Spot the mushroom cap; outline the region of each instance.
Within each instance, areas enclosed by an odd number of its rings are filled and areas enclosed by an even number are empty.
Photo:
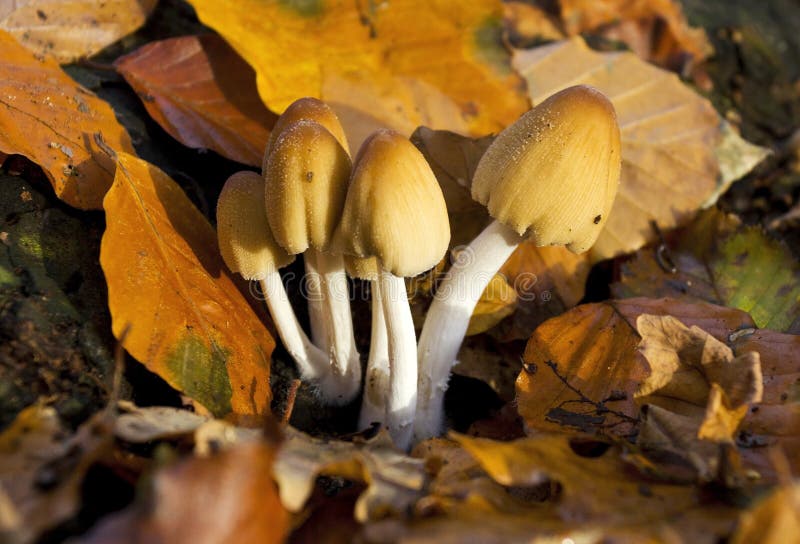
[[[295,258],[280,247],[271,235],[264,205],[264,182],[262,177],[255,172],[243,171],[231,175],[224,185],[218,200],[216,213],[218,241],[223,260],[231,271],[241,274],[246,280],[263,279],[267,274],[291,263]]]
[[[295,254],[303,252],[310,247],[323,251],[327,251],[343,210],[352,165],[348,154],[328,130],[314,121],[300,120],[286,127],[275,142],[264,169],[265,189],[262,199],[265,203],[272,232],[278,243],[290,253]]]
[[[344,255],[344,262],[346,271],[351,277],[363,280],[375,281],[378,277],[379,271],[379,266],[377,258],[374,257],[362,258],[349,255]]]
[[[585,252],[593,245],[608,218],[619,183],[621,164],[620,134],[613,105],[602,93],[589,86],[574,86],[556,93],[523,115],[513,124],[500,133],[484,154],[476,169],[472,185],[472,198],[488,207],[491,216],[538,245],[565,245],[575,253]]]
[[[422,155],[406,138],[391,130],[378,130],[367,139],[358,154],[337,236],[343,252],[360,258],[376,257],[381,267],[397,276],[407,277],[416,275],[436,265],[447,251],[450,237],[449,223],[444,197],[434,174]]]
[[[325,103],[313,97],[305,97],[297,100],[288,106],[286,110],[280,115],[272,129],[266,148],[262,164],[262,172],[265,171],[266,162],[274,144],[284,129],[297,121],[304,120],[314,121],[326,128],[336,139],[345,150],[349,153],[348,143],[342,125],[333,110]]]

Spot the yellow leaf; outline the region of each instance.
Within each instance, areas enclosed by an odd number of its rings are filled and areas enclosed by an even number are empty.
[[[468,336],[485,332],[493,327],[506,317],[513,313],[517,304],[517,294],[502,274],[495,274],[483,292],[472,314],[467,332]]]
[[[102,240],[100,260],[108,284],[109,304],[114,334],[119,338],[128,324],[131,330],[122,343],[130,354],[175,387],[218,416],[229,414],[242,417],[267,414],[270,406],[269,367],[274,341],[237,288],[224,265],[217,249],[217,238],[213,228],[186,196],[177,184],[159,169],[133,156],[121,153],[118,158],[115,180],[104,201],[108,226]]]
[[[330,103],[342,120],[353,148],[358,146],[367,132],[381,125],[393,128],[408,136],[419,125],[476,133],[496,132],[512,122],[529,107],[519,77],[510,69],[508,55],[501,41],[502,3],[498,0],[463,2],[456,0],[400,0],[382,3],[333,1],[289,2],[269,0],[244,0],[236,3],[211,0],[190,0],[202,22],[218,31],[256,71],[259,94],[270,109],[280,113],[295,99],[311,95]]]

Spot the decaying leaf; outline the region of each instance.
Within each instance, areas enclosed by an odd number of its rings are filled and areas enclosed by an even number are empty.
[[[355,443],[315,438],[287,427],[286,437],[278,453],[273,469],[273,475],[278,484],[282,503],[290,512],[297,512],[301,510],[312,493],[317,476],[322,475],[334,476],[366,483],[368,487],[357,500],[354,514],[359,523],[391,514],[402,514],[421,496],[426,479],[424,465],[421,460],[408,457],[395,449],[387,433],[383,432],[367,443]]]
[[[534,104],[570,85],[583,84],[592,85],[607,95],[615,107],[621,131],[623,164],[620,186],[609,220],[591,252],[596,260],[632,251],[654,240],[655,234],[649,223],[654,220],[663,230],[687,223],[701,206],[707,205],[735,179],[747,172],[765,156],[766,151],[751,145],[727,130],[710,103],[680,82],[676,75],[650,65],[628,52],[599,53],[591,51],[581,38],[577,38],[531,49],[514,51],[513,65],[527,81],[529,94]],[[736,159],[736,169],[722,162]]]
[[[738,526],[730,540],[731,544],[747,544],[753,542],[759,542],[763,544],[782,544],[798,537],[800,533],[800,484],[794,483],[776,488],[750,509],[741,514]]]
[[[156,5],[157,0],[110,0],[99,2],[92,0],[17,0],[0,2],[0,29],[7,31],[26,47],[41,57],[51,57],[60,63],[68,63],[94,54],[106,46],[135,31],[143,24]]]
[[[630,431],[638,412],[633,396],[648,373],[647,365],[637,356],[636,347],[641,339],[635,329],[635,320],[642,313],[675,316],[685,323],[696,325],[718,338],[725,338],[733,331],[753,326],[752,320],[742,311],[705,304],[691,304],[669,299],[635,299],[582,305],[539,326],[529,340],[524,356],[525,366],[517,381],[519,411],[529,428],[550,431],[578,428],[590,432],[601,429],[623,435]]]
[[[271,111],[281,112],[295,99],[305,96],[319,97],[332,105],[344,124],[352,147],[357,147],[368,133],[380,126],[387,126],[408,135],[419,125],[479,134],[496,131],[511,123],[528,108],[519,77],[510,69],[508,55],[501,41],[502,4],[497,0],[484,0],[466,3],[453,0],[420,1],[404,0],[387,3],[241,1],[234,6],[207,0],[191,0],[201,21],[218,31],[256,71],[259,93]]]
[[[264,107],[255,88],[255,72],[217,35],[197,36],[187,36],[149,43],[141,48],[115,61],[115,66],[141,98],[149,114],[172,136],[185,145],[195,148],[209,148],[230,159],[254,166],[261,166],[270,128],[277,117]]]
[[[36,403],[20,412],[14,422],[0,434],[0,495],[5,495],[10,505],[3,512],[0,534],[5,542],[21,544],[37,541],[43,532],[74,516],[81,508],[81,485],[88,469],[111,445],[113,439],[103,411],[86,422],[72,435],[62,425],[54,409]]]
[[[633,260],[623,264],[621,281],[611,287],[617,297],[642,296],[667,296],[689,300],[700,300],[738,308],[750,313],[757,326],[790,333],[800,333],[800,265],[787,246],[769,237],[758,228],[742,226],[736,217],[714,210],[703,213],[687,227],[672,234],[665,249],[673,268],[664,264],[664,253],[659,255],[654,249],[642,249]]]
[[[562,20],[569,36],[590,32],[624,42],[641,58],[671,69],[681,70],[688,56],[693,62],[701,61],[714,51],[703,29],[690,27],[682,11],[680,3],[674,0],[559,0]]]
[[[117,337],[130,324],[123,345],[130,354],[177,389],[217,416],[229,414],[245,418],[267,414],[271,395],[269,384],[269,361],[275,342],[236,286],[219,256],[215,231],[174,181],[157,168],[131,155],[119,154],[116,178],[104,202],[108,226],[102,240],[100,260],[107,280],[113,331]]]
[[[152,492],[142,501],[117,514],[106,518],[83,539],[86,544],[116,544],[144,542],[158,544],[275,543],[284,542],[289,532],[289,515],[280,502],[275,484],[270,474],[275,456],[273,449],[264,443],[256,442],[237,445],[212,457],[184,459],[155,473],[151,486]]]
[[[59,197],[70,205],[83,209],[100,209],[104,195],[112,183],[115,165],[111,159],[100,151],[92,136],[99,132],[108,146],[117,151],[133,153],[133,148],[127,132],[116,120],[110,106],[68,77],[53,60],[37,58],[20,44],[9,34],[0,29],[0,140],[0,151],[7,154],[17,153],[23,155],[43,168]]]

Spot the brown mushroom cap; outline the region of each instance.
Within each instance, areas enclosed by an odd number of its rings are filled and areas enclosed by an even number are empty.
[[[472,185],[472,198],[488,207],[490,215],[538,245],[565,245],[572,251],[578,253],[588,250],[594,243],[608,218],[618,186],[621,166],[621,151],[620,134],[613,105],[602,93],[588,86],[574,86],[556,93],[528,112],[498,135],[477,166]]]
[[[327,129],[341,145],[343,149],[349,153],[348,143],[342,126],[337,116],[327,104],[315,98],[305,97],[297,100],[288,106],[286,110],[279,116],[271,132],[265,151],[261,172],[265,171],[266,162],[274,144],[284,129],[297,121],[304,120],[314,121]]]
[[[301,120],[286,127],[277,139],[267,160],[264,172],[265,186],[264,200],[273,234],[278,243],[290,253],[295,254],[303,252],[310,247],[323,251],[327,250],[341,215],[347,192],[351,167],[349,155],[329,131],[315,121]]]
[[[379,130],[369,137],[359,152],[348,192],[338,237],[344,252],[361,258],[376,257],[382,268],[398,276],[407,277],[416,275],[436,265],[446,252],[450,237],[449,223],[445,202],[437,180],[421,153],[405,138],[392,130]]]
[[[269,228],[263,199],[264,187],[263,178],[255,172],[243,171],[234,174],[228,178],[219,197],[217,205],[217,230],[219,247],[224,261],[231,271],[241,274],[246,280],[263,279],[267,273],[272,272],[292,262],[294,257],[281,248],[273,238]]]

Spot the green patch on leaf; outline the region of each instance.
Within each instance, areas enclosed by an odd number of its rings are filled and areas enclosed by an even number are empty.
[[[200,337],[192,333],[188,333],[168,354],[166,364],[168,370],[173,376],[181,391],[201,404],[219,418],[231,411],[231,403],[232,389],[227,370],[226,362],[228,358],[229,351],[213,343],[210,350]]]
[[[481,25],[477,27],[473,34],[473,38],[475,46],[476,57],[489,65],[500,75],[508,75],[511,71],[510,56],[508,51],[503,44],[503,27],[501,18],[493,16],[485,19]]]
[[[306,17],[316,17],[322,15],[325,9],[323,0],[279,0],[279,4],[301,16]]]
[[[741,226],[736,218],[715,210],[710,210],[700,215],[692,224],[671,234],[664,248],[658,251],[651,247],[640,250],[634,259],[623,265],[621,281],[611,286],[614,296],[620,298],[641,296],[654,297],[671,297],[685,300],[704,301],[748,311],[758,327],[796,334],[800,332],[800,265],[785,245],[772,239],[758,228]]]

